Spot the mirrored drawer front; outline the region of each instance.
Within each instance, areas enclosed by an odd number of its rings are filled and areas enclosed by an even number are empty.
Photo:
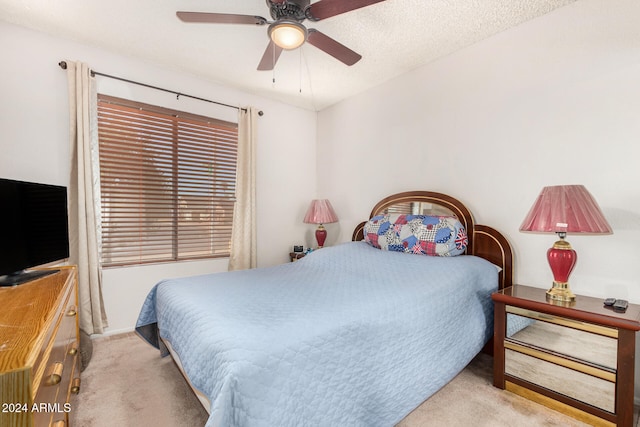
[[[615,370],[617,366],[617,339],[597,333],[562,326],[557,324],[510,314],[507,319],[508,324],[507,330],[511,332],[509,339],[545,349],[590,363]],[[508,328],[518,324],[518,328]],[[610,328],[598,328],[609,330]]]
[[[615,409],[615,382],[575,370],[513,350],[505,347],[505,373],[530,382],[565,395],[575,399],[613,413]],[[604,376],[608,376],[605,371]]]

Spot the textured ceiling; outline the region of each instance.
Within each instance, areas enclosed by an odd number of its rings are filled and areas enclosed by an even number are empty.
[[[339,101],[497,33],[571,3],[577,0],[390,0],[317,22],[304,21],[307,27],[318,29],[362,55],[363,59],[350,68],[325,53],[308,44],[297,50],[283,52],[273,71],[256,71],[257,66],[268,43],[267,26],[216,24],[189,24],[181,22],[175,15],[176,10],[256,15],[271,19],[265,0],[109,0],[0,0],[0,20],[70,39],[155,63],[166,68],[191,73],[207,80],[312,110],[320,110]],[[126,77],[126,70],[105,70],[97,71]]]

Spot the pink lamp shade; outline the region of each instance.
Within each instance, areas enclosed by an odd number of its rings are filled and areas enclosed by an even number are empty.
[[[525,219],[520,227],[520,231],[531,232],[551,232],[605,234],[612,234],[611,228],[601,211],[596,201],[583,185],[563,185],[557,186],[544,187]]]
[[[592,195],[581,185],[565,185],[544,187],[519,229],[526,232],[556,232],[560,238],[547,252],[547,258],[554,277],[553,287],[546,293],[549,300],[564,303],[575,301],[575,296],[569,288],[568,280],[577,260],[577,254],[564,239],[567,233],[604,234],[611,234],[612,230]]]
[[[326,230],[322,224],[338,222],[338,218],[329,200],[325,199],[313,199],[308,209],[303,221],[305,223],[319,224],[318,228],[315,233],[318,247],[323,247],[327,234]]]

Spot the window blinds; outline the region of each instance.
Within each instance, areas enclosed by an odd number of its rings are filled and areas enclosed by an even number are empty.
[[[237,124],[107,96],[98,95],[98,123],[100,162],[102,235],[102,266],[112,266],[229,256],[235,189],[237,154]]]

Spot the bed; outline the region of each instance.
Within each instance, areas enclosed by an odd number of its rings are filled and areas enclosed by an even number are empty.
[[[494,228],[476,224],[471,213],[460,201],[448,195],[414,190],[386,197],[375,205],[368,219],[354,229],[352,241],[317,250],[297,261],[273,267],[168,280],[158,283],[148,294],[135,327],[139,335],[166,354],[170,353],[210,415],[206,426],[393,426],[459,373],[490,341],[493,328],[493,306],[490,295],[497,289],[511,285],[512,252],[507,240]],[[452,223],[450,242],[428,240]],[[391,237],[411,232],[415,234],[395,242]],[[446,252],[445,243],[457,251],[456,257]],[[414,242],[420,231],[432,236]],[[416,255],[422,251],[436,256]]]

